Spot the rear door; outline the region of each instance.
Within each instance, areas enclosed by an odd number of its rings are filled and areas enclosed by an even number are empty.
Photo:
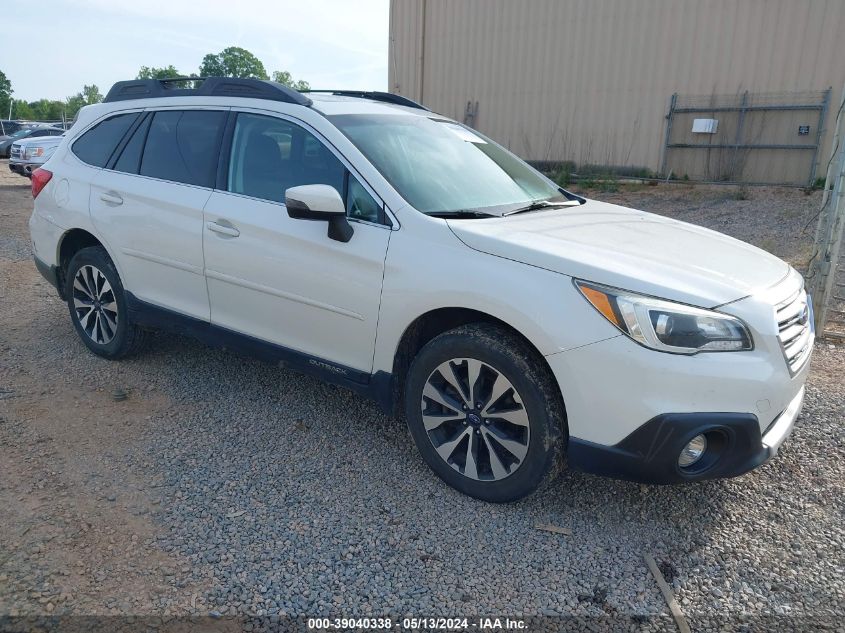
[[[228,111],[219,108],[171,109],[148,111],[134,126],[106,167],[93,181],[91,195],[91,213],[95,225],[105,235],[121,260],[124,287],[142,301],[207,321],[210,315],[207,290],[203,270],[202,234],[203,228],[203,208],[211,194],[216,172],[220,140]]]

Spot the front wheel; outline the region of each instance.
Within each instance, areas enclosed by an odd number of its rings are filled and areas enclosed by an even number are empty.
[[[140,349],[144,339],[144,331],[132,322],[128,313],[122,283],[113,262],[104,248],[97,246],[82,249],[74,255],[68,266],[65,292],[72,321],[79,336],[90,351],[105,358],[118,359],[134,354]]]
[[[556,470],[565,439],[565,416],[560,394],[539,354],[512,333],[502,328],[486,324],[471,324],[442,334],[425,345],[410,367],[405,396],[406,416],[410,431],[424,460],[448,484],[470,496],[493,502],[509,502],[528,495]]]

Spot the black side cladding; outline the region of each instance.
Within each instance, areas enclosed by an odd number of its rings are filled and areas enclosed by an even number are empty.
[[[374,400],[389,416],[392,412],[392,375],[385,372],[370,373],[339,365],[332,362],[220,327],[204,321],[155,306],[139,299],[127,291],[125,295],[128,310],[133,322],[145,327],[164,330],[178,334],[190,336],[210,346],[232,350],[254,358],[315,376],[327,382],[347,388],[360,395]]]

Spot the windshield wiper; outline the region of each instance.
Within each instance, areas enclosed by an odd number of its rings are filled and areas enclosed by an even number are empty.
[[[448,219],[456,219],[500,217],[500,216],[476,210],[467,209],[465,210],[437,211],[425,213],[429,216]]]
[[[521,213],[535,211],[550,208],[562,207],[579,206],[581,203],[577,200],[570,200],[558,202],[552,202],[545,200],[536,201],[526,206],[509,211],[503,214],[503,216],[508,216]]]

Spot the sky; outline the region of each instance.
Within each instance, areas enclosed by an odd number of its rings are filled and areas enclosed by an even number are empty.
[[[5,45],[0,50],[0,67],[12,84],[13,98],[31,101],[41,98],[62,99],[81,91],[83,85],[95,83],[104,95],[115,81],[134,78],[141,66],[166,66],[171,64],[186,75],[197,71],[204,54],[219,52],[229,46],[241,46],[262,60],[268,73],[285,69],[296,79],[308,80],[312,88],[387,90],[389,0],[161,0],[51,0],[37,11],[18,9],[4,12]]]

